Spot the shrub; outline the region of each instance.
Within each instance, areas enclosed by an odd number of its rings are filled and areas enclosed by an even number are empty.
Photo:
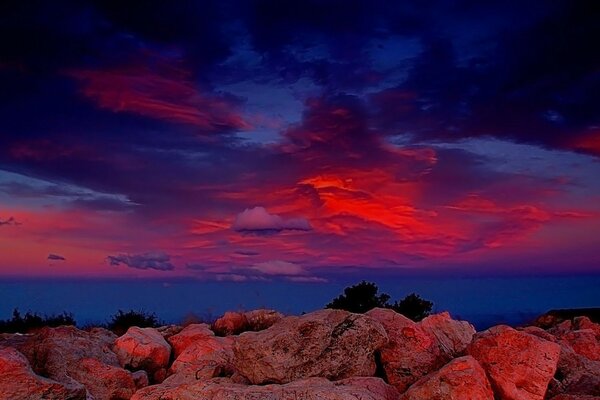
[[[119,310],[116,314],[112,316],[110,321],[108,324],[108,328],[116,334],[121,335],[125,333],[130,327],[135,326],[143,328],[146,327],[151,327],[155,328],[161,326],[161,323],[154,313],[148,313],[142,310],[138,311],[131,310],[126,312]]]
[[[326,305],[326,308],[346,310],[355,313],[364,313],[374,308],[387,308],[390,296],[386,294],[378,294],[378,287],[373,283],[363,281],[358,284],[345,288],[344,293],[336,298],[330,303]]]
[[[423,319],[429,315],[433,307],[433,303],[421,298],[418,294],[412,293],[400,301],[396,301],[390,308],[399,313],[415,321],[419,321]]]
[[[76,322],[72,314],[64,312],[62,314],[46,316],[35,313],[29,311],[22,316],[18,309],[14,309],[13,312],[12,318],[7,320],[0,320],[0,332],[15,333],[26,333],[30,331],[44,327],[55,327],[63,325],[71,325],[75,326]]]
[[[325,308],[336,309],[340,309],[355,313],[364,313],[374,308],[388,308],[402,314],[415,321],[419,321],[429,315],[433,307],[433,303],[423,299],[414,293],[407,296],[403,299],[392,304],[389,303],[390,295],[383,293],[379,294],[379,290],[375,283],[363,281],[358,284],[345,288],[344,293],[325,306]]]

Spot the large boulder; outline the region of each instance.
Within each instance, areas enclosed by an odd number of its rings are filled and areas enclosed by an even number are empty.
[[[165,377],[171,354],[171,347],[157,330],[153,328],[148,328],[130,327],[124,335],[115,340],[113,348],[122,366],[131,370],[146,370],[155,382],[160,382]]]
[[[206,338],[214,336],[214,333],[207,324],[190,324],[178,333],[167,338],[168,343],[171,345],[174,358],[176,358],[189,346],[195,342],[204,340]]]
[[[217,319],[213,325],[213,329],[216,334],[221,336],[234,335],[241,333],[248,330],[248,320],[245,314],[241,312],[226,312],[221,318]]]
[[[68,386],[53,380],[36,375],[32,369],[26,357],[15,349],[8,347],[0,348],[0,399],[13,400],[85,400],[87,395],[86,390],[82,385],[76,387],[72,386]]]
[[[489,329],[476,335],[468,348],[468,353],[480,363],[488,375],[495,391],[502,400],[543,400],[550,382],[556,371],[560,353],[560,345],[509,327],[500,325]]]
[[[582,329],[578,330],[574,330],[566,332],[559,336],[560,342],[569,346],[577,353],[591,360],[600,361],[600,343],[594,330],[592,329]]]
[[[550,382],[549,393],[553,395],[565,394],[580,395],[595,395],[600,396],[600,361],[594,361],[576,353],[570,346],[564,345],[561,348],[561,352],[556,373],[554,379]]]
[[[195,342],[186,348],[173,363],[170,369],[171,376],[166,379],[164,383],[173,384],[189,383],[200,379],[205,380],[217,377],[230,376],[234,373],[232,366],[233,351],[232,349],[233,339],[230,337],[217,337],[213,336],[207,336],[202,339]]]
[[[226,378],[218,378],[207,381],[200,381],[190,384],[171,387],[164,385],[151,386],[135,393],[131,400],[252,400],[257,399],[274,400],[397,400],[398,395],[394,388],[388,385],[382,380],[378,378],[355,378],[333,382],[327,380],[323,378],[311,378],[297,381],[283,385],[276,385],[252,386],[237,384]]]
[[[35,372],[41,375],[60,382],[74,390],[84,387],[95,400],[114,400],[127,398],[127,393],[133,393],[135,387],[129,373],[121,368],[116,355],[110,348],[116,336],[109,331],[101,328],[96,328],[89,331],[80,330],[72,326],[62,326],[55,328],[43,328],[32,336],[30,340],[22,345],[20,349],[28,358]],[[85,366],[94,365],[90,369]]]
[[[476,360],[469,356],[466,356],[455,359],[436,372],[430,374],[422,378],[410,387],[400,399],[403,400],[494,400],[494,395],[485,372]]]
[[[274,310],[264,309],[258,309],[250,311],[243,313],[246,317],[248,324],[248,330],[254,331],[258,331],[262,330],[267,329],[282,319],[284,315]]]
[[[119,367],[105,364],[93,358],[87,358],[80,360],[78,368],[70,370],[71,376],[77,381],[83,384],[92,395],[94,400],[129,400],[137,388],[131,373]]]
[[[412,384],[422,377],[439,368],[453,358],[463,353],[472,338],[475,330],[472,325],[466,322],[453,320],[447,312],[428,317],[419,323],[417,323],[390,309],[375,308],[366,314],[378,321],[384,326],[389,338],[388,344],[380,350],[380,359],[388,382],[393,385],[402,393]]]
[[[473,325],[466,321],[460,321],[452,319],[447,311],[441,313],[432,315],[423,319],[419,324],[423,330],[434,337],[442,355],[449,360],[460,354],[462,354],[471,342],[476,331]]]
[[[323,377],[334,380],[357,376],[373,376],[376,369],[374,352],[387,343],[387,336],[383,327],[375,320],[365,315],[355,314],[340,310],[322,310],[298,317],[286,317],[268,329],[258,332],[245,332],[238,337],[234,344],[234,367],[240,374],[254,384],[277,383],[284,383],[311,377]]]

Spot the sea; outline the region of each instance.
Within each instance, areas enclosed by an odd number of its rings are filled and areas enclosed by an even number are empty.
[[[164,323],[178,323],[191,316],[210,321],[228,310],[247,310],[259,308],[275,309],[287,314],[299,314],[321,309],[353,282],[341,280],[325,283],[259,282],[209,282],[189,280],[107,279],[8,279],[0,280],[0,319],[10,318],[14,309],[18,308],[22,313],[29,311],[48,315],[66,312],[72,313],[80,326],[105,323],[119,310],[134,310],[153,313]],[[419,277],[387,278],[377,283],[381,292],[388,293],[394,301],[414,292],[433,302],[435,312],[448,311],[456,318],[468,320],[480,330],[498,324],[520,325],[530,322],[537,316],[551,309],[590,307],[600,307],[600,276],[473,277]]]

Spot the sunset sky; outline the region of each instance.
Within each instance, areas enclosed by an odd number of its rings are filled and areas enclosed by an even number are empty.
[[[572,274],[600,272],[600,17],[599,1],[435,1],[431,2],[278,0],[234,1],[11,1],[0,1],[0,277],[186,277],[210,281],[324,282],[351,274],[366,278],[401,273],[503,274],[508,273]]]

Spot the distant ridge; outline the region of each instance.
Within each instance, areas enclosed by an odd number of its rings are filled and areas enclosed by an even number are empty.
[[[600,322],[600,308],[571,308],[567,309],[553,309],[540,316],[534,321],[534,325],[546,329],[556,325],[566,320],[571,320],[575,318],[584,316],[589,318],[592,321],[596,323]]]

